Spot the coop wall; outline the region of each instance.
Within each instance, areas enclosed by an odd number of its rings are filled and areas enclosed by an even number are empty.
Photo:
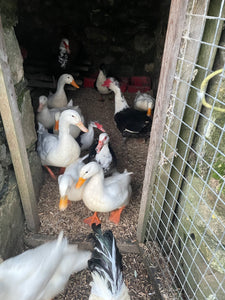
[[[224,211],[225,199],[225,185],[224,178],[225,174],[224,95],[225,82],[224,71],[224,44],[225,34],[224,30],[225,10],[225,1],[201,1],[189,0],[187,7],[178,56],[176,57],[177,63],[172,83],[169,100],[160,148],[159,157],[155,156],[157,165],[156,172],[150,177],[149,182],[153,182],[151,189],[148,194],[147,209],[143,224],[143,234],[142,238],[151,253],[155,241],[161,250],[168,265],[168,269],[161,270],[169,280],[168,290],[172,286],[176,293],[176,297],[180,299],[223,299],[225,290],[225,259],[224,235],[225,231],[225,215]],[[205,95],[208,106],[203,105],[201,83],[207,75],[221,68],[220,74],[212,78],[206,88]],[[177,1],[172,1],[173,6]],[[151,149],[150,142],[149,153]]]
[[[42,180],[42,170],[39,158],[35,150],[35,144],[37,139],[34,121],[34,114],[29,91],[28,90],[24,79],[23,62],[18,42],[14,31],[14,27],[17,21],[16,10],[16,4],[13,5],[12,2],[8,2],[1,5],[1,16],[3,27],[4,40],[5,42],[12,79],[15,88],[19,110],[21,114],[21,119],[26,146],[33,178],[35,178],[34,183],[35,192],[38,200],[40,187]],[[0,117],[0,129],[1,133],[0,142],[0,222],[0,256],[5,259],[21,251],[23,244],[23,236],[25,220],[18,186],[8,145],[2,120]]]

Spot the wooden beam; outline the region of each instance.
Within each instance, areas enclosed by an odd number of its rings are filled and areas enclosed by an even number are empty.
[[[25,235],[24,240],[25,244],[30,248],[34,248],[40,245],[58,238],[57,237],[56,235],[54,236],[42,234],[30,234],[26,236]],[[117,245],[119,249],[122,253],[140,253],[139,245],[136,241],[134,242],[127,241],[121,242],[122,241],[117,241]],[[80,249],[89,250],[93,250],[93,243],[90,241],[86,241],[79,239],[74,239],[69,241],[72,244],[76,244],[78,245]]]
[[[0,111],[10,151],[15,173],[18,185],[24,212],[28,228],[36,233],[39,228],[39,219],[37,211],[37,203],[28,159],[21,121],[21,114],[18,108],[14,86],[11,77],[11,72],[8,63],[8,59],[4,42],[3,29],[0,18],[0,92]]]
[[[170,98],[176,67],[178,51],[179,51],[183,27],[188,1],[172,0],[171,3],[168,25],[165,43],[158,89],[152,127],[145,173],[139,217],[137,233],[137,238],[139,242],[143,242],[151,200],[155,176],[159,160],[160,148],[162,140],[166,118],[166,114]]]

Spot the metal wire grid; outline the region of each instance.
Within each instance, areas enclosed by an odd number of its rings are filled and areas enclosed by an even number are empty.
[[[200,89],[194,85],[194,78],[199,71],[205,78],[212,69],[215,58],[215,50],[225,51],[224,45],[218,45],[217,41],[221,22],[225,20],[222,16],[224,11],[224,1],[221,1],[221,6],[217,16],[206,15],[206,11],[201,15],[188,12],[186,16],[189,24],[196,18],[204,19],[201,30],[203,33],[206,20],[212,20],[217,23],[214,27],[214,37],[211,42],[197,39],[189,34],[189,31],[184,32],[182,40],[185,47],[180,52],[177,62],[178,67],[174,82],[174,86],[167,117],[161,149],[161,157],[157,171],[145,235],[145,241],[156,240],[167,260],[171,271],[170,278],[172,283],[177,290],[177,297],[189,299],[218,299],[217,295],[225,294],[225,275],[224,261],[225,249],[224,245],[225,237],[225,210],[224,195],[222,195],[225,185],[224,177],[214,167],[218,154],[225,158],[224,148],[225,126],[218,123],[213,116],[213,108],[224,102],[219,99],[219,94],[224,78],[224,71],[217,81],[218,86],[214,96],[206,92],[207,100],[213,105],[211,110],[201,110],[201,100],[198,96]],[[188,43],[196,43],[199,48],[203,45],[208,51],[207,63],[200,64],[197,56],[199,52],[196,52],[196,57],[192,60],[188,59],[185,52]],[[207,137],[212,127],[220,132],[213,144]],[[218,190],[209,183],[213,172],[220,183]],[[196,102],[193,106],[189,104],[188,99],[191,92],[196,93]],[[213,151],[213,155],[210,159],[205,158],[204,151],[208,147]],[[203,132],[199,132],[197,125],[199,121],[205,123]],[[189,65],[190,75],[188,79],[183,75],[187,65]],[[181,85],[187,90],[185,95],[179,96],[179,90]],[[192,116],[191,120],[185,121],[185,113],[188,109]],[[213,206],[205,197],[210,194],[214,200]],[[191,195],[196,197],[195,208],[189,197]],[[206,171],[203,177],[199,171],[199,167]],[[184,219],[188,219],[189,227],[183,224]],[[204,247],[207,252],[208,260],[202,251]],[[201,232],[196,224],[200,225],[204,228]],[[180,108],[180,113],[175,113],[176,107]],[[180,133],[185,127],[185,137]],[[171,136],[176,139],[176,143],[171,142]],[[178,169],[175,161],[180,161]],[[218,215],[218,207],[223,210]],[[191,218],[187,211],[187,207],[191,212]],[[203,215],[202,206],[207,213]],[[197,146],[193,144],[193,140],[197,141]],[[193,0],[193,7],[197,3]],[[215,233],[215,226],[219,229]],[[177,175],[174,180],[173,174]],[[181,153],[178,148],[182,148]],[[202,289],[204,284],[206,288]]]

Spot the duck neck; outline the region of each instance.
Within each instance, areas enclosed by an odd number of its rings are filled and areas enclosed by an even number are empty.
[[[99,82],[103,83],[106,79],[106,77],[102,70],[100,70],[98,76],[98,80],[97,78],[98,82]]]
[[[70,136],[73,140],[73,138],[70,134],[70,123],[68,123],[68,122],[61,119],[59,121],[59,139],[69,138],[67,137]]]
[[[92,176],[87,184],[88,184],[88,185],[93,187],[93,191],[95,191],[97,186],[98,188],[98,193],[101,197],[102,196],[103,190],[104,174],[102,169],[99,169],[99,170],[96,174]]]
[[[124,109],[129,107],[129,105],[128,105],[126,100],[124,96],[122,95],[121,90],[119,87],[115,86],[114,85],[112,89],[115,95],[115,110],[114,114],[115,114]]]
[[[45,118],[50,118],[51,116],[49,108],[48,109],[47,105],[45,105],[42,110],[41,113]]]
[[[64,88],[65,84],[63,80],[63,78],[60,78],[58,81],[57,85],[57,89],[56,92],[59,93],[65,93]]]

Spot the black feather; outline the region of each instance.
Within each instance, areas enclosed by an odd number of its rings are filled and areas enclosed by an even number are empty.
[[[101,228],[101,224],[97,225],[93,223],[92,228],[94,232],[92,235],[94,242],[94,250],[92,254],[92,258],[88,262],[88,266],[91,272],[97,272],[100,276],[105,278],[105,274],[106,272],[112,281],[108,281],[108,286],[112,292],[115,288],[115,285],[113,288],[111,283],[116,284],[116,289],[120,290],[122,281],[122,257],[116,244],[116,241],[111,230],[106,230],[103,235]],[[116,275],[112,273],[113,267],[114,263],[116,267]],[[113,245],[115,245],[115,253],[113,253]],[[114,260],[110,259],[110,255],[116,259]]]

